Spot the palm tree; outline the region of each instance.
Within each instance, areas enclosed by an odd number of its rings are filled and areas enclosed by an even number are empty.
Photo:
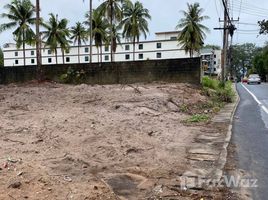
[[[194,51],[200,52],[199,51],[202,47],[204,43],[204,40],[206,36],[205,32],[209,32],[209,29],[200,22],[210,18],[207,16],[201,16],[204,11],[200,6],[198,2],[193,4],[187,4],[188,8],[188,11],[181,11],[184,16],[179,22],[176,28],[180,30],[180,33],[178,37],[178,41],[182,46],[185,50],[185,52],[190,54],[190,57],[193,57]]]
[[[40,82],[43,79],[42,64],[41,52],[41,48],[40,31],[40,1],[38,0],[36,0],[36,7],[35,5],[36,13],[36,50],[37,66],[37,78]]]
[[[71,27],[70,34],[71,32],[71,36],[70,39],[74,41],[75,42],[73,43],[78,45],[78,60],[80,64],[80,49],[83,42],[85,44],[87,40],[88,34],[86,28],[81,24],[83,23],[77,22],[75,26]]]
[[[89,33],[90,37],[89,41],[90,39],[90,63],[92,63],[92,40],[93,42],[92,28],[91,23],[92,25],[93,12],[92,14],[93,10],[93,1],[91,0],[89,0],[89,16],[88,14],[87,19],[89,19],[88,21],[88,25],[90,26]]]
[[[112,44],[111,45],[111,50],[112,54],[111,61],[115,60],[114,59],[114,55],[117,49],[117,45],[120,44],[121,44],[121,40],[122,34],[120,33],[121,27],[120,25],[113,25],[112,28],[112,34],[113,35],[109,36],[108,43]]]
[[[9,4],[5,5],[4,8],[8,10],[8,13],[5,13],[1,14],[1,18],[6,18],[11,22],[0,25],[0,33],[6,30],[10,29],[15,28],[13,35],[16,42],[17,48],[23,47],[23,51],[24,67],[26,64],[25,49],[25,45],[28,44],[32,45],[34,42],[35,35],[31,27],[31,26],[35,24],[35,10],[30,0],[11,0],[13,1]]]
[[[103,14],[109,20],[110,26],[110,41],[113,41],[114,36],[113,35],[113,28],[116,22],[120,21],[122,18],[122,12],[121,3],[124,1],[122,0],[104,0],[104,2],[103,3],[99,5],[98,9],[102,16]],[[111,43],[111,61],[113,61],[113,51],[114,47],[112,46],[115,44]]]
[[[98,52],[98,56],[99,54],[99,48],[100,50],[100,62],[102,62],[102,48],[103,44],[107,44],[108,40],[107,35],[108,35],[107,31],[108,33],[109,24],[106,18],[103,18],[103,17],[98,10],[93,10],[92,27],[92,32],[93,40],[95,41],[95,45],[96,45]],[[99,61],[99,55],[98,57],[98,63]]]
[[[69,49],[69,42],[68,38],[70,34],[68,27],[67,29],[68,20],[64,18],[64,19],[59,20],[58,17],[58,15],[55,16],[54,14],[50,13],[50,17],[49,22],[43,24],[43,25],[46,30],[46,31],[43,32],[43,39],[46,39],[45,44],[47,47],[48,45],[51,50],[51,51],[55,53],[56,59],[56,64],[58,64],[58,60],[57,55],[58,54],[57,49],[59,46],[61,49],[62,53],[63,65],[64,63],[64,52]]]
[[[150,21],[151,17],[149,13],[149,10],[143,7],[143,4],[138,1],[137,0],[134,4],[130,1],[128,1],[123,4],[123,15],[124,17],[121,23],[123,27],[123,37],[133,42],[133,60],[135,60],[135,45],[136,41],[139,42],[140,36],[143,34],[146,40],[147,34],[149,32],[147,19],[148,20],[149,18]]]

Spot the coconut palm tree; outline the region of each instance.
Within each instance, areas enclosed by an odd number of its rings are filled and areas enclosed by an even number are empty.
[[[37,69],[37,78],[40,82],[43,78],[42,63],[41,51],[41,47],[40,30],[40,25],[41,21],[40,14],[40,1],[38,0],[36,0],[35,10],[36,10],[36,42],[36,47]]]
[[[24,67],[26,64],[25,49],[25,45],[27,44],[31,45],[34,43],[35,39],[35,35],[31,27],[31,26],[35,24],[35,10],[30,0],[12,0],[10,4],[5,5],[4,8],[8,10],[8,12],[6,13],[1,14],[2,19],[3,18],[7,18],[10,22],[0,25],[0,33],[6,30],[15,28],[14,32],[13,33],[14,39],[16,42],[17,48],[21,48],[21,46],[23,47],[23,51]]]
[[[59,47],[61,48],[62,54],[63,64],[64,62],[64,57],[65,51],[69,49],[69,45],[70,41],[68,39],[70,32],[68,28],[67,29],[68,20],[64,18],[64,19],[59,20],[57,15],[50,13],[50,18],[48,22],[43,24],[43,25],[46,30],[47,31],[43,31],[43,39],[45,40],[45,44],[47,47],[48,45],[51,50],[51,51],[55,53],[56,59],[56,64],[58,64],[58,58],[57,53],[58,55],[57,48]]]
[[[92,43],[93,39],[92,30],[92,26],[90,24],[92,23],[93,13],[93,0],[89,0],[89,13],[87,17],[88,21],[87,21],[90,28],[89,29],[89,33],[90,39],[89,37],[90,43],[90,63],[92,63]],[[83,1],[84,3],[84,0]]]
[[[102,62],[102,48],[103,44],[107,44],[108,40],[107,35],[108,37],[108,33],[109,25],[108,20],[102,16],[98,10],[93,10],[92,27],[92,36],[98,51],[98,55],[99,55],[99,48],[100,50],[100,61],[98,56],[98,61]]]
[[[78,45],[78,61],[80,64],[80,50],[82,43],[86,43],[88,37],[88,33],[86,29],[81,22],[77,22],[75,26],[71,27],[70,34],[71,32],[71,36],[70,39],[73,40],[73,43]]]
[[[204,11],[200,6],[198,2],[193,4],[187,4],[188,10],[186,11],[181,11],[184,17],[179,22],[176,28],[181,31],[178,37],[178,41],[182,46],[185,50],[185,52],[190,54],[190,57],[193,57],[194,51],[199,52],[199,51],[202,47],[204,43],[204,40],[206,36],[205,32],[209,32],[209,29],[201,23],[206,19],[210,19],[209,18],[208,16],[201,16]]]
[[[148,21],[146,21],[151,19],[150,13],[149,15],[149,10],[143,7],[143,4],[138,1],[137,0],[134,4],[130,1],[126,1],[123,5],[123,19],[121,23],[123,27],[123,37],[127,39],[128,40],[132,41],[133,45],[133,60],[135,60],[135,48],[136,40],[138,43],[141,35],[142,35],[146,38],[149,31],[148,26]]]
[[[112,62],[114,59],[114,55],[116,52],[118,43],[119,44],[121,44],[121,41],[122,35],[120,31],[121,30],[121,26],[119,25],[114,24],[112,27],[112,32],[111,34],[113,35],[109,35],[108,39],[108,43],[112,44],[111,45],[112,56],[111,58]],[[110,41],[111,39],[112,41],[112,42]]]
[[[99,5],[98,10],[98,11],[108,19],[110,24],[110,41],[113,41],[114,36],[113,35],[113,28],[116,23],[122,19],[122,4],[123,0],[104,0],[102,4]],[[113,48],[113,43],[111,43],[111,61],[113,61],[113,52],[114,46]]]

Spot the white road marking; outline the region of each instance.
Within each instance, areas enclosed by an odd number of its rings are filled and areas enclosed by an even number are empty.
[[[268,110],[258,99],[248,88],[241,83],[241,84],[244,88],[254,99],[263,110],[268,114]]]

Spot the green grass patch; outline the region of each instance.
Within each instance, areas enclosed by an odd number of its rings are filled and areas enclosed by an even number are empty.
[[[197,114],[193,115],[188,119],[185,121],[188,123],[194,123],[207,122],[210,118],[208,115],[204,114]]]
[[[218,80],[210,78],[210,77],[205,76],[204,78],[203,76],[202,83],[203,88],[208,88],[216,90],[219,88],[220,82]]]
[[[212,101],[213,101],[220,104],[223,103],[230,103],[234,101],[235,93],[232,86],[232,82],[230,81],[228,81],[224,83],[212,78],[208,77],[203,77],[202,82],[203,90],[203,94],[207,95],[207,96],[211,97]]]

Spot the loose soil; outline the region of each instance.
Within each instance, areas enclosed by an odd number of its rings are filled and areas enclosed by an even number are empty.
[[[156,83],[152,84],[91,86],[82,84],[76,86],[51,83],[30,83],[17,85],[0,86],[0,199],[6,200],[11,199],[61,200],[73,199],[77,200],[96,199],[158,199],[159,193],[162,199],[200,199],[200,195],[183,193],[178,189],[174,189],[179,183],[179,176],[188,168],[187,149],[191,146],[202,127],[213,131],[213,127],[206,126],[206,124],[192,125],[181,123],[190,116],[182,111],[182,107],[194,112],[203,112],[199,105],[205,104],[208,100],[198,87],[186,84],[174,84]]]

